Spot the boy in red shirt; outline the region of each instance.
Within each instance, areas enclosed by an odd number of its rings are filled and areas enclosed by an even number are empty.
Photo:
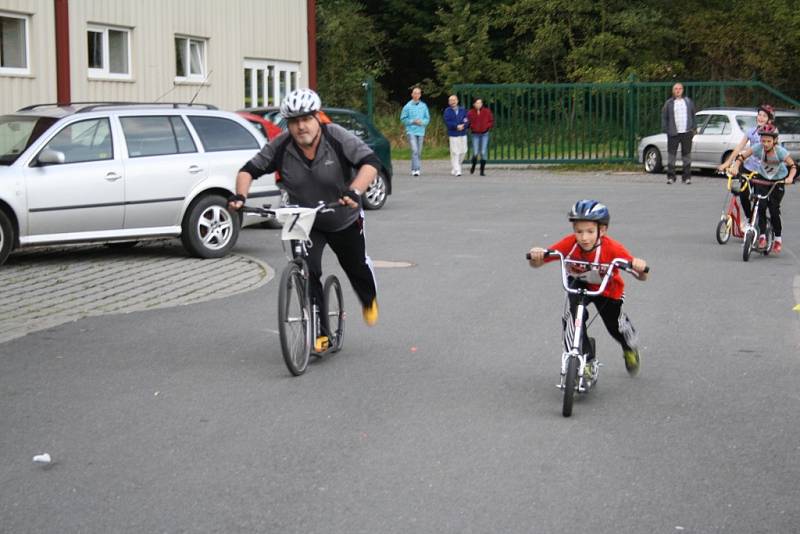
[[[607,231],[610,220],[610,214],[606,206],[594,200],[581,200],[576,203],[567,216],[572,223],[574,232],[551,246],[550,249],[560,251],[566,259],[596,263],[609,264],[614,258],[623,258],[630,262],[637,278],[642,281],[647,278],[645,260],[633,257],[624,246],[607,235]],[[616,269],[604,292],[600,296],[590,297],[590,302],[594,303],[609,333],[622,347],[626,368],[631,376],[638,373],[640,363],[636,332],[628,317],[622,310],[624,294],[624,283],[620,271]],[[590,290],[597,290],[603,274],[595,269],[589,269],[581,265],[567,264],[570,283],[582,279]],[[535,247],[530,250],[530,266],[538,267],[557,258],[545,258],[546,249]],[[572,316],[576,313],[578,295],[568,294]],[[591,347],[585,328],[583,334],[583,346]],[[590,354],[588,360],[594,360],[594,354]]]

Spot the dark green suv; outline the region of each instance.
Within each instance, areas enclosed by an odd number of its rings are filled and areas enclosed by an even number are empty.
[[[392,177],[391,151],[389,142],[364,114],[350,109],[340,108],[323,108],[323,113],[330,121],[339,125],[361,138],[378,156],[382,165],[378,175],[363,196],[364,205],[366,209],[380,209],[385,204],[387,197],[392,191],[391,183]],[[255,108],[246,108],[241,110],[264,118],[277,125],[282,129],[286,130],[286,121],[280,115],[278,107],[259,107]]]

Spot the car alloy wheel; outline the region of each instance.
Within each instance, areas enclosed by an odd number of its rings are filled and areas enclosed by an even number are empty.
[[[387,185],[383,176],[379,173],[369,186],[363,196],[364,206],[366,209],[375,210],[380,209],[385,204],[387,197]]]
[[[237,218],[227,209],[227,201],[220,195],[207,195],[198,199],[193,203],[184,219],[181,237],[184,245],[192,255],[203,258],[216,258],[224,256],[235,244],[238,239],[240,225]]]

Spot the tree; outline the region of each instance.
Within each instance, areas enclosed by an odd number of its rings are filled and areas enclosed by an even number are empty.
[[[383,46],[390,66],[379,80],[388,90],[390,98],[397,102],[404,102],[408,100],[412,86],[421,84],[425,93],[433,86],[431,81],[435,76],[435,69],[432,62],[433,45],[426,37],[433,29],[436,23],[436,3],[425,0],[365,0],[365,9],[375,24],[375,29],[385,35]]]
[[[490,18],[485,10],[476,9],[470,0],[447,0],[446,5],[436,11],[438,23],[427,39],[434,45],[433,60],[439,85],[439,92],[447,92],[455,83],[488,83],[494,81],[496,69],[492,57],[492,49],[489,37]]]
[[[320,0],[317,5],[318,32],[317,36],[318,56],[318,84],[324,103],[328,105],[362,109],[364,105],[364,95],[362,83],[369,75],[377,79],[385,72],[387,65],[381,50],[384,35],[376,29],[373,20],[364,13],[364,6],[356,0]]]

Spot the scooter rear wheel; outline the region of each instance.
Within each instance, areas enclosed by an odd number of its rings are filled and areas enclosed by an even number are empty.
[[[718,222],[716,232],[716,238],[718,243],[722,245],[727,243],[730,238],[731,234],[732,222],[732,218],[728,215],[723,218]]]

